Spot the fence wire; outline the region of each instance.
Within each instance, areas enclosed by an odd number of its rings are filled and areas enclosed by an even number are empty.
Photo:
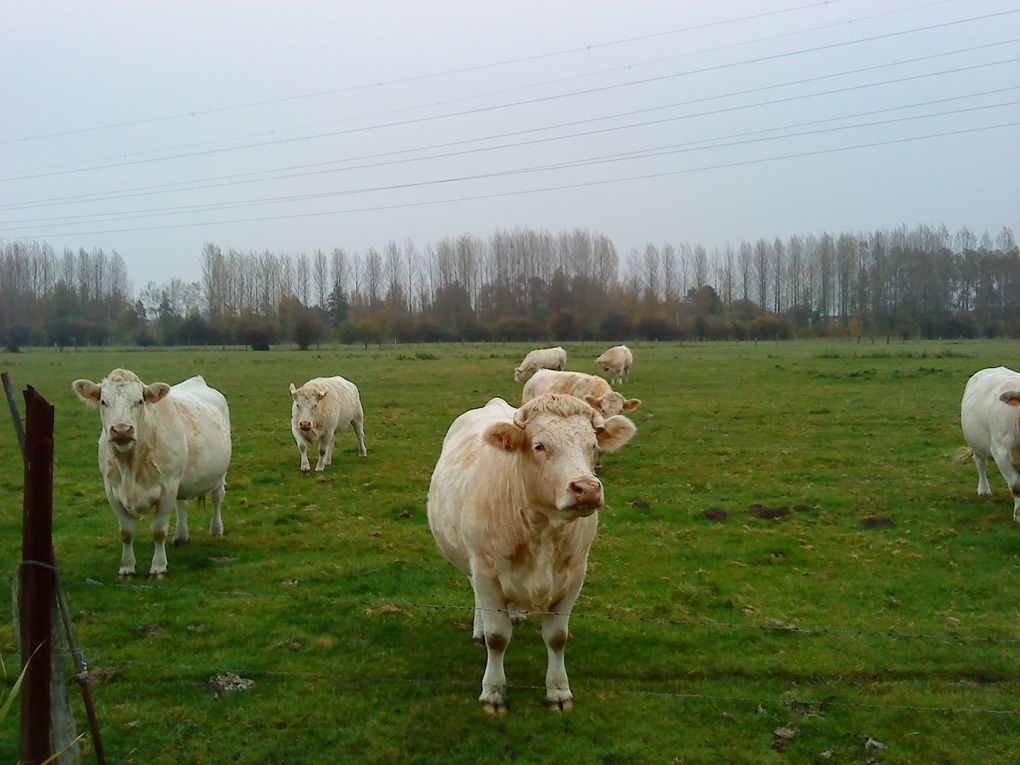
[[[895,630],[870,630],[848,627],[820,626],[804,626],[782,623],[755,624],[726,622],[708,619],[692,619],[649,617],[632,614],[610,614],[583,609],[566,614],[554,611],[527,611],[528,616],[564,615],[577,619],[623,622],[631,621],[669,627],[677,626],[737,630],[755,630],[774,633],[788,633],[804,635],[833,635],[904,640],[923,640],[951,643],[977,643],[1011,645],[1020,645],[1020,638],[1001,636],[988,636],[941,634]],[[332,604],[376,608],[388,605],[409,609],[433,610],[498,611],[506,613],[506,609],[489,609],[468,604],[429,603],[380,599],[374,600],[306,594],[256,593],[244,591],[223,591],[144,584],[107,584],[91,578],[80,580],[86,586],[135,590],[139,589],[213,597],[240,597],[258,599],[275,599],[293,601],[316,601]]]

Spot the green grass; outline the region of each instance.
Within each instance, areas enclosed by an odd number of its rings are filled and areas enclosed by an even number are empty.
[[[1020,525],[1012,523],[1010,495],[995,472],[992,501],[977,498],[975,468],[950,464],[960,445],[959,402],[967,376],[981,367],[1016,364],[1016,342],[869,344],[808,342],[634,344],[635,366],[625,392],[644,401],[633,417],[640,432],[626,449],[605,459],[607,496],[584,590],[574,612],[567,658],[577,709],[557,715],[542,708],[545,656],[537,621],[518,626],[506,658],[512,712],[489,718],[476,705],[485,654],[470,642],[470,585],[436,550],[425,520],[425,493],[444,433],[455,416],[498,395],[517,402],[511,371],[527,349],[524,345],[441,345],[282,351],[33,351],[0,357],[18,387],[33,383],[56,407],[55,542],[79,636],[98,682],[94,690],[109,756],[145,763],[521,762],[594,763],[847,762],[917,763],[1014,762],[1020,716],[904,707],[1020,711],[1020,600]],[[119,539],[94,460],[99,416],[76,401],[69,383],[80,376],[98,380],[116,365],[130,367],[146,381],[176,382],[198,372],[229,398],[234,428],[234,455],[224,507],[225,537],[209,538],[207,513],[191,512],[192,543],[169,551],[170,578],[118,583]],[[352,433],[340,436],[332,465],[322,476],[301,476],[289,425],[288,383],[337,372],[361,386],[369,457],[360,460]],[[20,554],[21,463],[6,416],[0,430],[0,553],[12,570]],[[256,681],[252,689],[218,697],[207,681],[227,669]],[[568,345],[570,369],[593,372],[597,345]],[[17,675],[14,632],[2,624],[0,636],[9,688]],[[769,520],[748,513],[751,504],[811,508]],[[792,722],[801,730],[783,753],[774,749],[774,730]],[[0,722],[0,743],[17,744],[17,722]],[[141,534],[135,548],[143,573],[153,550]],[[865,735],[888,745],[884,750],[864,749]],[[721,521],[703,517],[709,507],[728,511]],[[893,525],[865,526],[869,517],[889,518]]]

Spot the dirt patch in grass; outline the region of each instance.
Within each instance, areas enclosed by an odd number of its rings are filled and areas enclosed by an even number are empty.
[[[723,520],[727,518],[729,514],[726,510],[720,507],[712,507],[703,511],[703,516],[709,520]]]
[[[754,503],[747,508],[750,514],[763,519],[776,519],[790,514],[790,509],[785,506],[769,507],[759,503]]]

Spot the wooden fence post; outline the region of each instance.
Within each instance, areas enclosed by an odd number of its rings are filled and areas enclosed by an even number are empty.
[[[30,386],[25,392],[26,410],[26,437],[21,578],[21,653],[23,665],[29,663],[21,691],[21,762],[27,765],[38,765],[52,755],[51,742],[50,698],[53,607],[55,595],[55,575],[50,560],[52,525],[53,465],[54,440],[53,436],[54,408]]]

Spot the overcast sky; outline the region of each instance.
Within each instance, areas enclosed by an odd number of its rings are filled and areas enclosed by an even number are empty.
[[[467,233],[484,237],[499,229],[593,230],[611,237],[620,252],[666,242],[724,246],[725,242],[931,224],[995,234],[1005,225],[1020,231],[1020,3],[995,0],[737,0],[650,2],[407,0],[258,2],[0,1],[0,238],[46,241],[56,250],[98,247],[124,256],[134,289],[175,277],[199,280],[202,245],[290,254],[341,247],[353,252],[410,239],[418,246]]]

